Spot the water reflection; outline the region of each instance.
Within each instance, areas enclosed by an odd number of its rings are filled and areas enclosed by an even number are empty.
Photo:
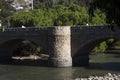
[[[19,61],[9,62],[1,63],[0,61],[0,80],[69,80],[74,79],[80,77],[86,77],[90,75],[103,75],[108,73],[109,72],[113,73],[117,73],[119,72],[120,74],[120,54],[112,54],[114,53],[108,54],[109,53],[105,54],[99,54],[90,56],[90,65],[87,67],[77,67],[61,68],[55,68],[49,67],[47,66],[47,61]],[[43,63],[46,63],[46,64],[43,65]]]
[[[56,68],[58,69],[54,69],[53,68],[52,73],[55,75],[50,77],[53,78],[50,80],[65,80],[72,79],[73,72],[74,72],[72,68]]]
[[[48,67],[48,60],[40,60],[42,59],[38,60],[14,60],[12,59],[8,61],[4,61],[0,62],[0,64],[7,65],[14,65],[27,66],[33,66],[44,67]]]

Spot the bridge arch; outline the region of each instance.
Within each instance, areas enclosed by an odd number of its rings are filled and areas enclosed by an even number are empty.
[[[0,42],[0,60],[6,60],[11,59],[11,58],[13,54],[14,49],[17,47],[18,47],[18,46],[23,40],[27,40],[40,47],[42,47],[46,52],[47,50],[47,46],[46,48],[47,44],[45,44],[39,41],[35,40],[31,38],[32,39],[20,38],[13,39],[15,38],[12,39],[7,39],[3,41]]]
[[[82,45],[78,44],[80,45],[76,52],[77,53],[72,54],[73,67],[74,66],[84,66],[89,64],[89,57],[90,53],[95,47],[97,45],[104,41],[105,41],[111,38],[119,39],[119,38],[108,36],[106,37],[101,37],[87,40],[86,38],[86,40],[84,44],[85,45],[80,46]]]

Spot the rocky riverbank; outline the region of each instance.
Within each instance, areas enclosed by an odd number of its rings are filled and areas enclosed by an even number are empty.
[[[76,78],[73,80],[120,80],[120,73],[115,74],[109,73],[103,76],[90,76],[87,78]]]

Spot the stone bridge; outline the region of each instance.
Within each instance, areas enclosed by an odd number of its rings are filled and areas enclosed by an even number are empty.
[[[4,33],[0,31],[0,60],[3,60],[10,59],[13,53],[14,48],[23,40],[27,40],[31,41],[35,43],[46,50],[49,54],[48,65],[54,67],[69,67],[73,65],[79,65],[77,66],[83,65],[87,65],[89,62],[89,54],[94,47],[101,42],[106,40],[110,38],[120,39],[120,29],[117,28],[119,27],[114,27],[112,30],[110,26],[74,26],[72,27],[68,26],[64,26],[60,27],[54,26],[55,27],[51,27],[33,28],[7,28]]]

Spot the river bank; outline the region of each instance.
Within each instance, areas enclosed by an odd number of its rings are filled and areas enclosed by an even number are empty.
[[[13,56],[12,59],[17,60],[37,60],[45,58],[48,58],[50,56],[43,54],[39,55],[40,56],[36,55],[23,56]]]
[[[7,61],[0,62],[1,64],[8,65],[15,65],[28,66],[42,66],[47,67],[48,65],[48,58],[49,56],[45,54],[39,54],[41,55],[36,55],[22,56],[13,56],[11,60]]]

